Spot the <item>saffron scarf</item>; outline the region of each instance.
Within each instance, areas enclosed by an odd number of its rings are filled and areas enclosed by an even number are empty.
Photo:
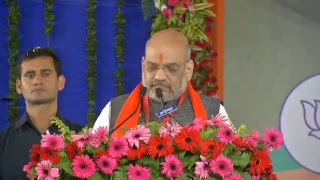
[[[140,114],[141,108],[141,104],[137,104],[140,102],[140,89],[142,88],[142,84],[140,82],[135,88],[132,92],[128,97],[121,109],[114,126],[115,127],[119,126],[125,119],[129,117],[132,112],[134,111],[137,106],[139,106],[139,107],[138,111],[119,128],[111,135],[113,136],[122,136],[123,134],[122,128],[125,127],[129,129],[129,128],[133,128],[137,126]],[[190,82],[188,82],[187,88],[188,90],[195,118],[201,118],[203,121],[208,119],[200,97],[198,93],[194,90]]]

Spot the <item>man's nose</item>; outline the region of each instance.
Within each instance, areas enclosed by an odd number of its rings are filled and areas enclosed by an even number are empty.
[[[157,80],[162,81],[160,80],[165,80],[166,78],[166,74],[164,72],[163,68],[159,68],[156,73],[154,78]]]
[[[42,85],[43,83],[43,77],[40,75],[35,75],[34,79],[33,80],[33,85]]]

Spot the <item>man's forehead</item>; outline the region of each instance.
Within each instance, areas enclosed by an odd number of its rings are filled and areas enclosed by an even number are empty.
[[[184,56],[180,56],[177,54],[170,53],[164,52],[158,52],[156,53],[147,53],[146,56],[146,60],[151,62],[154,63],[162,64],[163,63],[181,63],[185,59]]]

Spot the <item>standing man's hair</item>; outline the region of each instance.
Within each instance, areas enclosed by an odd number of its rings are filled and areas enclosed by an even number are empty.
[[[19,59],[17,65],[18,63],[18,77],[20,80],[21,76],[21,64],[26,61],[31,60],[35,58],[42,57],[50,57],[53,59],[54,63],[55,71],[56,71],[58,78],[61,74],[61,62],[59,58],[51,49],[47,48],[44,48],[36,47],[34,48],[29,50]]]

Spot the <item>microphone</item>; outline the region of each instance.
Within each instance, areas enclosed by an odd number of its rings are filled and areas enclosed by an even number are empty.
[[[143,86],[140,91],[140,97],[139,102],[134,111],[124,120],[117,126],[111,131],[110,131],[109,135],[113,135],[111,134],[116,131],[119,128],[133,116],[137,111],[141,104],[143,98],[147,91],[147,88]]]
[[[163,100],[163,94],[161,88],[157,88],[155,89],[156,93],[156,96],[160,99],[163,109],[165,109],[164,103]],[[167,117],[168,115],[171,119],[172,120],[178,124],[182,127],[183,125],[169,114],[166,114]]]

